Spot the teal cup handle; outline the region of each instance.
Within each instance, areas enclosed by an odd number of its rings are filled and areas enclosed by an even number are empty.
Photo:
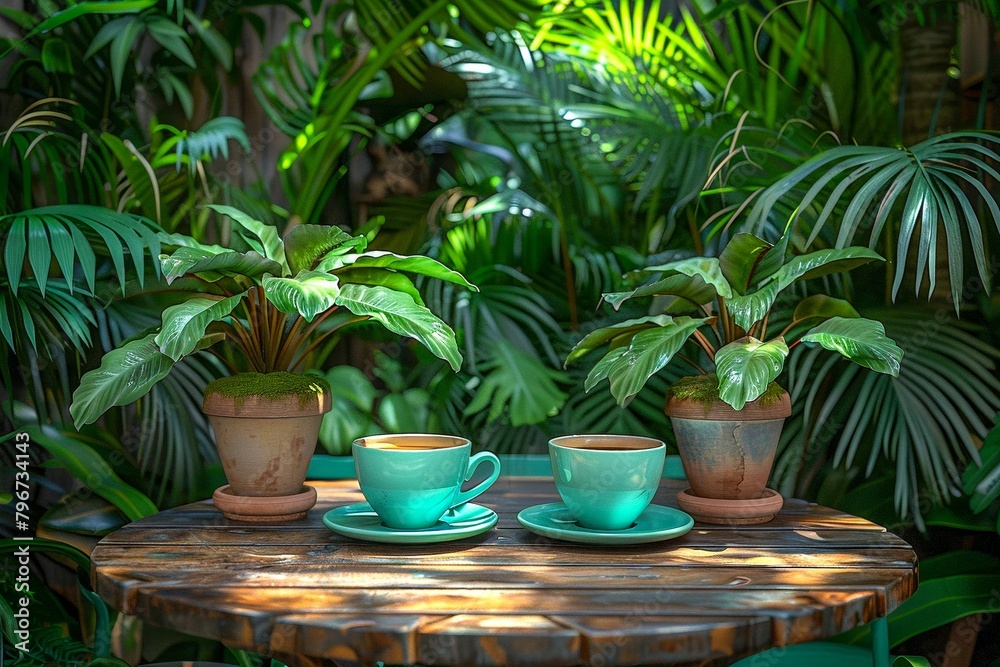
[[[500,462],[497,456],[490,452],[483,451],[476,454],[469,458],[466,473],[464,478],[466,482],[471,479],[479,465],[483,463],[488,462],[493,465],[493,470],[489,477],[481,483],[467,491],[462,491],[457,494],[451,507],[456,507],[472,500],[480,495],[484,492],[497,480],[500,475]]]

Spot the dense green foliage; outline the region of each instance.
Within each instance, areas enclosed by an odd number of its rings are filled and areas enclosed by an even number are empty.
[[[220,476],[209,427],[200,409],[205,384],[235,371],[304,370],[327,376],[337,399],[320,435],[327,452],[347,452],[351,439],[375,431],[430,430],[457,433],[499,452],[541,451],[548,437],[567,433],[618,432],[672,439],[662,399],[687,358],[700,373],[728,346],[752,335],[715,361],[764,369],[757,383],[723,382],[733,404],[763,392],[778,360],[792,403],[771,485],[783,493],[818,500],[894,525],[996,532],[1000,501],[995,416],[1000,409],[997,326],[998,137],[983,128],[990,96],[981,94],[968,123],[948,121],[950,78],[919,91],[927,77],[906,61],[921,30],[947,29],[959,3],[943,0],[714,1],[684,3],[674,12],[658,0],[464,0],[322,3],[317,0],[112,0],[78,3],[56,0],[0,10],[9,39],[0,40],[0,436],[8,444],[19,429],[33,435],[32,472],[64,497],[39,513],[39,525],[81,546],[129,520],[210,494]],[[99,657],[70,611],[53,613],[49,659]],[[563,368],[579,340],[604,345],[615,359],[642,352],[642,368],[587,358]],[[823,276],[794,264],[803,257],[887,259],[855,268],[853,259]],[[69,470],[78,483],[59,488],[45,473],[51,464]],[[253,72],[234,55],[256,50],[272,43]],[[615,393],[584,390],[607,376]],[[13,471],[5,450],[0,475]]]

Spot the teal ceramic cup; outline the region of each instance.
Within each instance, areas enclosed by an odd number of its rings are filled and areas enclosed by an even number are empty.
[[[585,528],[597,530],[621,530],[629,528],[650,503],[662,477],[666,449],[663,441],[637,436],[615,435],[582,435],[558,437],[549,441],[549,451],[554,480],[562,500],[579,525]]]
[[[491,452],[480,452],[470,457],[471,445],[469,440],[456,436],[421,434],[390,434],[361,438],[353,442],[353,453],[358,482],[363,495],[386,527],[398,529],[422,529],[434,526],[449,509],[470,501],[486,491],[500,475],[500,461]],[[461,491],[462,484],[470,479],[481,463],[492,463],[493,471],[485,480],[468,491]]]

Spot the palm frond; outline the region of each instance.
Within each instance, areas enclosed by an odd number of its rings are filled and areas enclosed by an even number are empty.
[[[894,299],[905,276],[908,255],[914,251],[916,268],[914,291],[919,294],[926,271],[929,295],[935,289],[938,227],[944,228],[951,293],[957,308],[962,299],[964,275],[964,245],[971,247],[979,278],[988,286],[991,278],[984,243],[985,228],[967,191],[972,190],[987,207],[992,221],[1000,230],[1000,206],[984,184],[981,174],[1000,181],[1000,172],[993,165],[1000,160],[1000,135],[978,132],[958,132],[934,137],[908,149],[871,146],[841,146],[820,153],[758,193],[743,225],[758,230],[767,223],[775,206],[782,201],[794,201],[797,207],[791,224],[807,224],[810,231],[807,246],[832,222],[837,225],[836,247],[852,245],[859,236],[866,235],[871,248],[883,241],[895,254],[895,271],[892,293]]]
[[[220,158],[229,159],[229,141],[235,141],[246,151],[250,152],[250,143],[243,123],[240,119],[228,116],[218,116],[207,121],[197,130],[180,130],[169,125],[160,124],[152,128],[154,132],[163,131],[172,136],[158,147],[152,161],[154,168],[160,166],[164,160],[173,157],[176,171],[181,171],[182,162],[192,172],[199,161]]]
[[[885,325],[886,331],[905,351],[898,378],[872,373],[832,358],[821,362],[817,350],[795,350],[789,360],[790,391],[796,412],[782,437],[783,447],[776,469],[776,477],[785,484],[795,477],[805,481],[819,469],[827,452],[832,452],[831,465],[847,467],[864,464],[868,476],[883,462],[896,467],[894,507],[902,518],[910,516],[920,521],[920,498],[926,495],[935,503],[944,503],[961,492],[961,472],[966,462],[979,460],[977,443],[989,431],[993,417],[1000,408],[1000,381],[995,374],[1000,351],[980,338],[980,328],[951,319],[947,311],[932,313],[895,308],[873,313]]]
[[[32,209],[0,217],[0,240],[10,290],[15,297],[25,275],[33,275],[41,295],[45,296],[51,270],[57,269],[70,293],[74,290],[74,275],[78,267],[89,290],[93,292],[97,275],[97,256],[110,258],[123,293],[128,276],[125,265],[129,259],[140,285],[145,280],[147,258],[151,259],[155,275],[159,275],[158,259],[160,244],[157,234],[160,230],[155,224],[140,216],[115,212],[101,207],[81,204],[51,206]]]

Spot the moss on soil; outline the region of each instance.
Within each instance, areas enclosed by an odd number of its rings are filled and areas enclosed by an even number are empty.
[[[326,380],[316,375],[302,375],[285,372],[263,373],[249,372],[226,377],[213,381],[206,386],[204,394],[206,397],[212,393],[235,398],[238,404],[250,396],[259,396],[273,400],[291,396],[300,396],[300,404],[305,404],[314,396],[331,390]]]
[[[680,399],[685,399],[701,403],[707,407],[716,401],[721,400],[719,396],[719,383],[715,373],[704,375],[682,377],[669,388],[670,393]],[[771,382],[761,396],[757,399],[763,408],[779,401],[784,391],[777,383]]]

